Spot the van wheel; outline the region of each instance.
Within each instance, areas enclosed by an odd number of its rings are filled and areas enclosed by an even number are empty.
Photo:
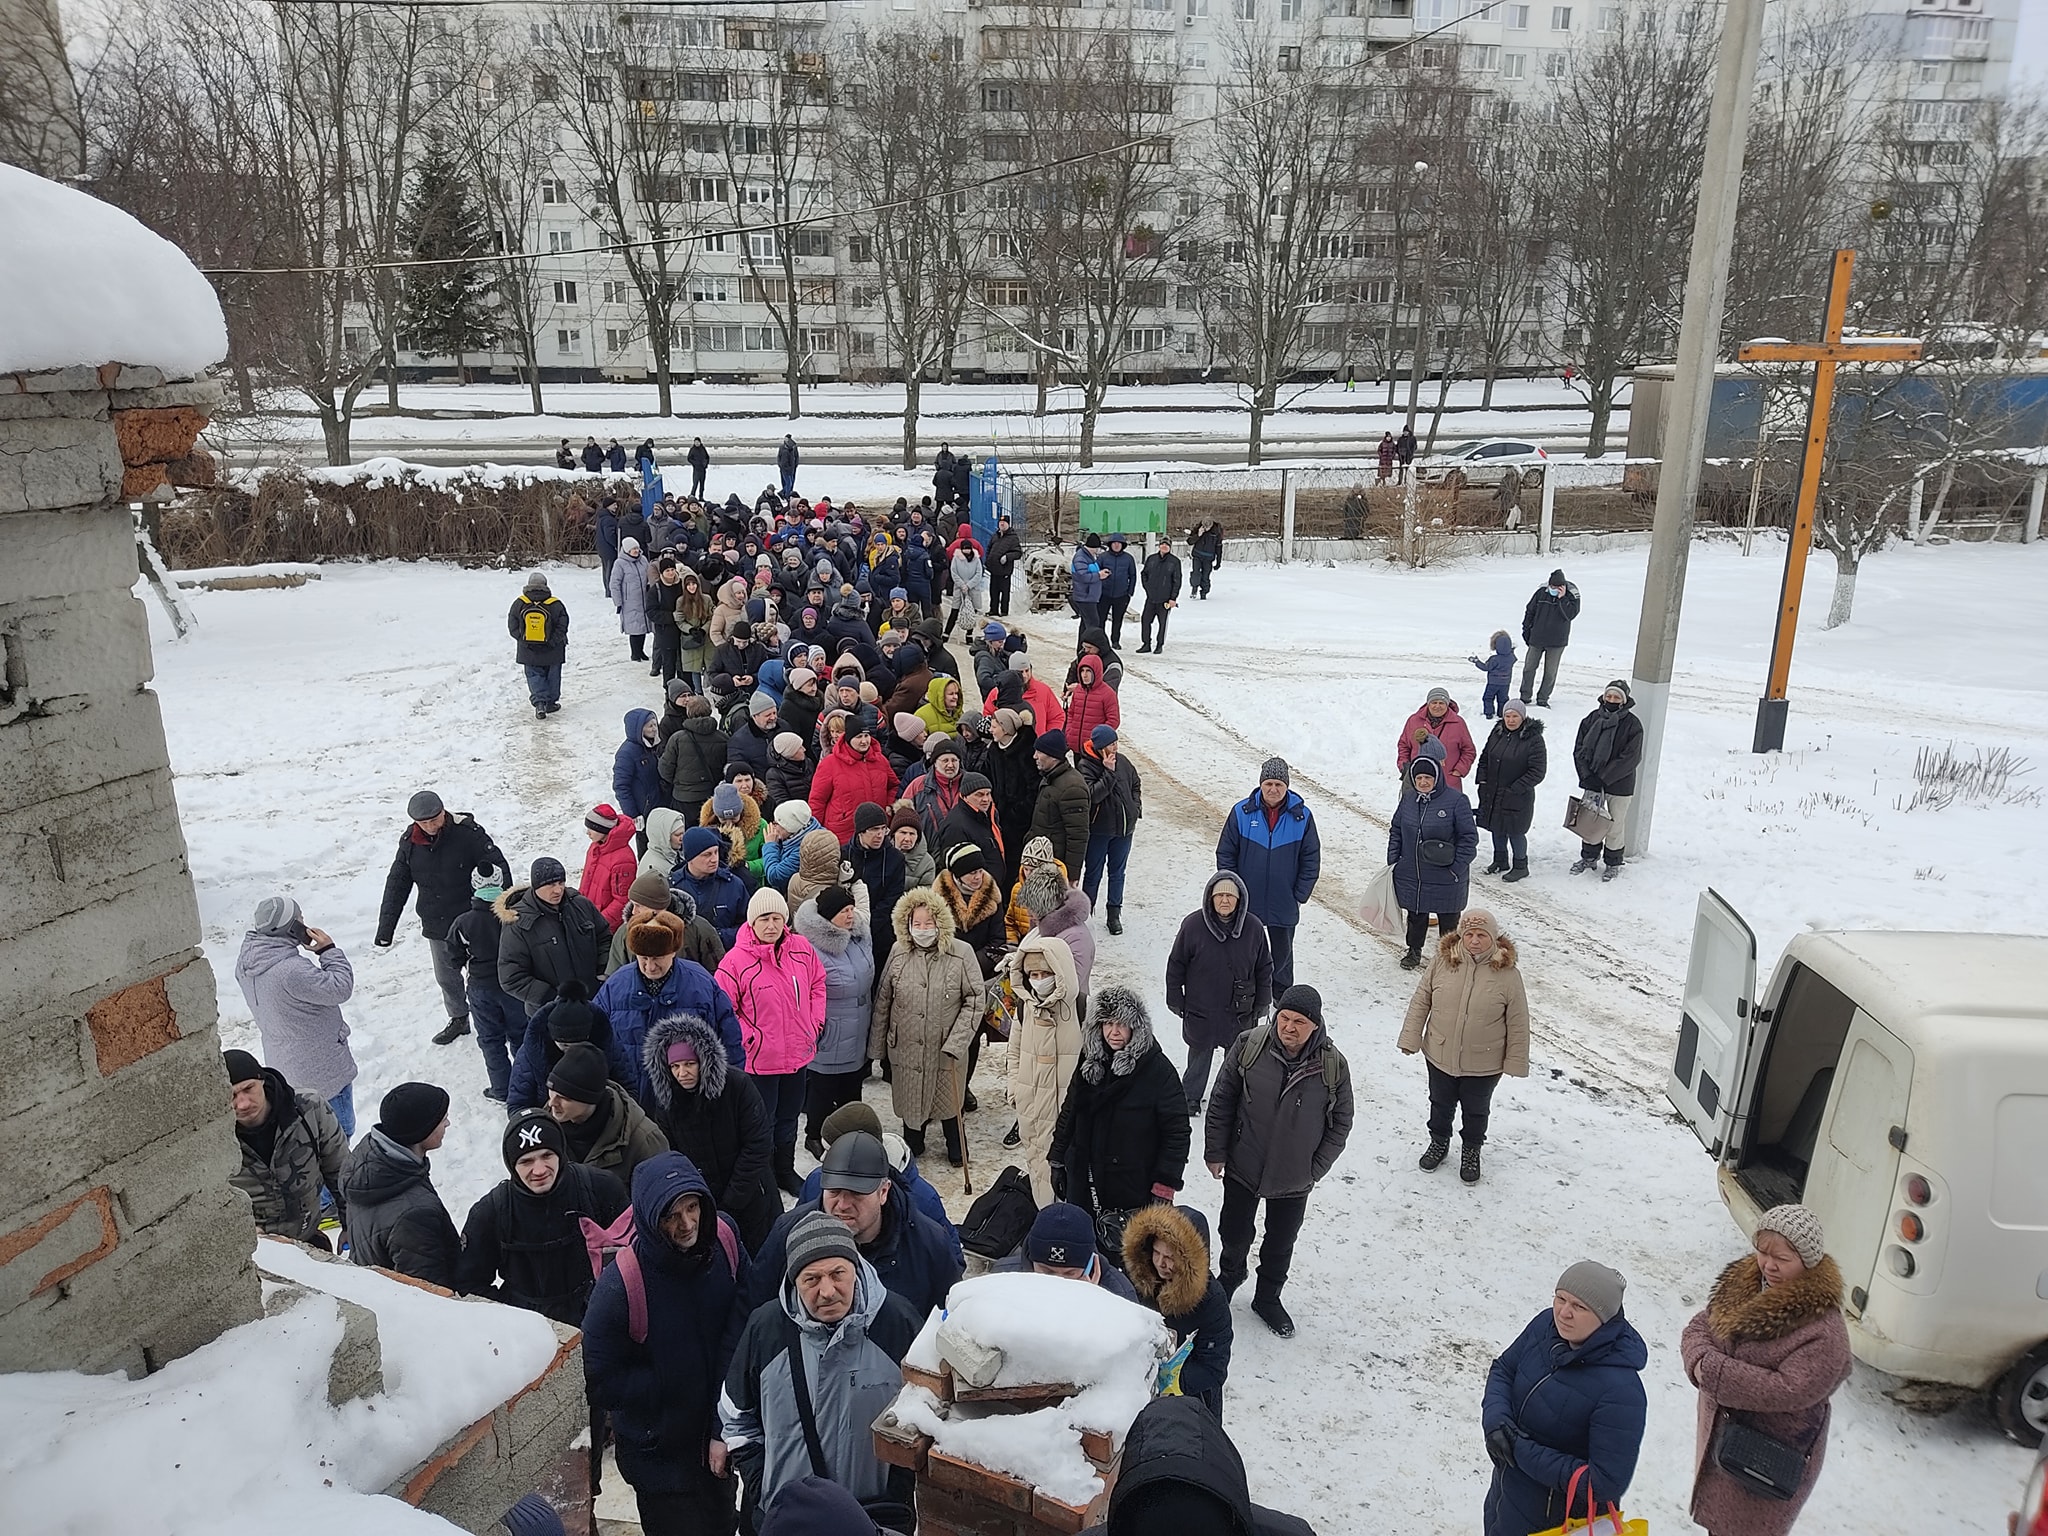
[[[2043,1343],[2024,1356],[1998,1381],[1992,1392],[1992,1407],[1995,1419],[2005,1434],[2020,1445],[2031,1448],[2040,1445],[2048,1428],[2048,1343]]]

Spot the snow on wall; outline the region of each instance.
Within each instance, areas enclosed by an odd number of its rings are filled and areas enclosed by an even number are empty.
[[[0,372],[25,372],[118,362],[183,378],[198,374],[225,355],[227,340],[223,315],[210,283],[176,247],[112,205],[10,165],[0,165],[0,295],[4,295],[6,318],[0,325]]]

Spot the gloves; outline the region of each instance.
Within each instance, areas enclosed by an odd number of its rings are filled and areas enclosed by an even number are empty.
[[[1496,1466],[1505,1470],[1516,1466],[1516,1447],[1520,1434],[1513,1422],[1506,1422],[1485,1434],[1485,1445],[1490,1458]]]

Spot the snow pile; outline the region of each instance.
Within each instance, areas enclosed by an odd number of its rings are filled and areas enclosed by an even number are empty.
[[[0,294],[6,294],[7,320],[0,328],[0,372],[22,372],[115,362],[155,368],[178,377],[195,375],[226,355],[225,320],[212,287],[180,250],[114,206],[11,165],[0,165]]]
[[[550,466],[504,465],[489,462],[457,467],[437,467],[413,463],[393,456],[377,456],[349,466],[316,468],[305,471],[307,481],[330,484],[361,484],[370,488],[414,486],[444,489],[470,485],[495,489],[543,481],[593,483],[599,478],[581,470],[565,470]]]
[[[1102,1479],[1081,1451],[1079,1432],[1068,1407],[1049,1407],[1026,1413],[969,1417],[967,1408],[955,1404],[950,1417],[940,1416],[937,1399],[923,1386],[906,1385],[891,1409],[901,1424],[931,1437],[936,1447],[950,1456],[1013,1476],[1053,1498],[1077,1506],[1087,1506],[1103,1489]]]
[[[346,1264],[324,1264],[290,1245],[262,1243],[260,1264],[372,1308],[377,1313],[387,1382],[383,1396],[330,1409],[325,1399],[328,1366],[344,1331],[339,1309],[328,1296],[315,1295],[278,1316],[246,1324],[140,1381],[67,1372],[0,1376],[0,1497],[10,1530],[176,1536],[277,1536],[359,1536],[362,1531],[448,1533],[453,1526],[378,1493],[449,1437],[542,1373],[556,1352],[554,1333],[540,1317],[510,1309],[448,1300]]]

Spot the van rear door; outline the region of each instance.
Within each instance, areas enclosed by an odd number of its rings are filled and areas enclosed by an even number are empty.
[[[1859,1008],[1843,1045],[1821,1139],[1810,1164],[1802,1201],[1821,1215],[1856,1311],[1862,1310],[1890,1223],[1914,1063],[1911,1048]]]
[[[1710,1153],[1724,1160],[1733,1154],[1740,1074],[1754,1029],[1757,963],[1756,939],[1746,921],[1711,888],[1700,896],[1682,1003],[1681,1027],[1673,1068],[1666,1087],[1667,1098],[1692,1127]]]

